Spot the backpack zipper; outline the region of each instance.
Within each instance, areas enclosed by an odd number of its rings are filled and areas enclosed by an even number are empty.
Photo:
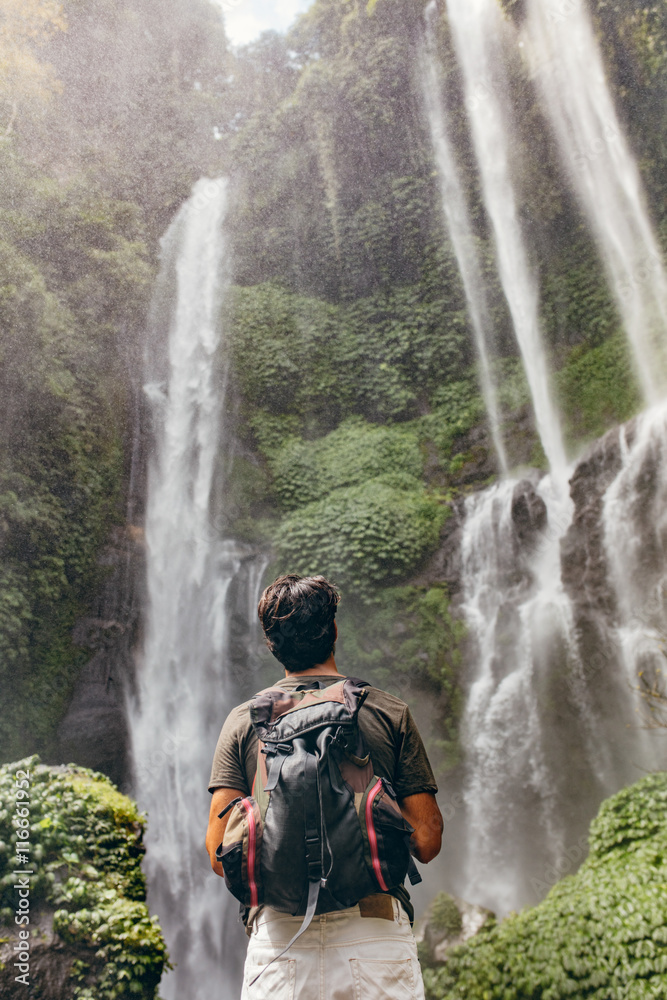
[[[378,841],[373,819],[373,803],[378,794],[382,789],[382,779],[378,779],[377,783],[372,788],[367,797],[365,809],[365,816],[369,842],[372,863],[374,872],[381,889],[386,892],[388,888],[382,874],[381,865],[378,850]]]
[[[250,897],[251,907],[258,907],[258,892],[255,878],[256,844],[256,825],[253,806],[246,799],[242,799],[240,803],[246,811],[248,820],[249,834],[248,857],[248,879],[250,891]]]

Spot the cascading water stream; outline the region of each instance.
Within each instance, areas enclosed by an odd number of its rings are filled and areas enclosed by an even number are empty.
[[[462,891],[465,897],[489,906],[502,915],[531,897],[528,877],[532,868],[558,859],[565,845],[565,828],[559,813],[559,784],[545,739],[544,700],[555,655],[571,663],[576,657],[571,606],[559,579],[559,539],[570,520],[570,506],[546,476],[535,490],[526,482],[507,480],[467,500],[462,545],[463,612],[468,629],[472,667],[462,730],[466,766],[467,854]],[[524,490],[535,507],[540,528],[524,549],[520,543],[515,522],[517,494]]]
[[[146,527],[148,605],[143,659],[137,666],[137,698],[129,707],[137,800],[148,813],[145,866],[151,909],[158,913],[175,969],[161,984],[161,994],[170,1000],[236,997],[243,939],[220,879],[212,872],[203,845],[209,806],[207,780],[218,731],[236,696],[229,666],[231,599],[238,603],[242,591],[242,616],[251,611],[254,594],[243,594],[260,583],[243,571],[252,554],[244,545],[220,540],[212,522],[213,489],[220,453],[224,451],[225,368],[220,365],[221,307],[225,291],[227,181],[200,180],[174,220],[162,241],[162,264],[153,307],[153,357],[148,360],[150,380],[144,388],[153,404],[155,447],[149,470]]]
[[[619,655],[628,688],[638,690],[640,673],[663,690],[666,671],[664,647],[667,636],[667,403],[663,402],[640,416],[632,430],[632,440],[628,440],[628,429],[621,428],[621,469],[605,496],[602,518],[605,550],[609,568],[609,577],[616,599],[616,612],[612,640]],[[644,732],[643,749],[648,748],[648,734]]]
[[[625,327],[646,399],[655,404],[664,393],[667,370],[667,279],[661,251],[647,211],[640,175],[619,121],[607,82],[599,46],[595,38],[587,3],[574,0],[559,13],[541,0],[529,0],[525,34],[534,68],[563,161],[592,226]]]
[[[571,525],[572,510],[547,476],[536,486],[505,480],[468,499],[462,539],[462,610],[468,629],[468,693],[462,721],[462,742],[465,754],[465,857],[457,890],[467,899],[487,905],[501,915],[537,900],[556,879],[572,869],[585,854],[585,828],[601,799],[653,768],[664,766],[664,744],[645,728],[646,706],[637,693],[640,671],[664,690],[667,613],[667,404],[663,403],[597,445],[598,465],[618,468],[601,497],[596,524]],[[575,595],[562,554],[564,543],[580,548],[582,530],[593,533],[583,562],[595,559],[597,577],[587,595],[579,577]]]
[[[545,888],[573,866],[583,855],[581,835],[599,800],[661,762],[661,746],[638,721],[637,676],[641,669],[655,677],[665,662],[661,647],[667,628],[666,528],[664,514],[667,497],[667,410],[657,406],[621,432],[621,455],[616,457],[617,442],[601,444],[600,470],[620,466],[591,516],[578,484],[579,514],[585,527],[572,523],[574,504],[563,488],[573,470],[566,467],[558,418],[549,394],[546,364],[538,327],[536,287],[526,259],[513,193],[501,44],[503,26],[494,0],[448,0],[449,19],[460,62],[486,207],[493,227],[501,276],[533,398],[538,428],[552,471],[536,487],[507,480],[468,500],[462,540],[462,611],[468,627],[468,695],[461,728],[465,753],[466,859],[458,889],[467,898],[487,904],[501,914],[537,900],[535,887]],[[667,297],[661,255],[644,206],[639,177],[615,115],[585,4],[572,3],[566,16],[558,17],[540,0],[530,0],[527,31],[555,131],[593,225],[622,313],[648,399],[660,395],[665,365],[654,334],[664,335]],[[581,531],[590,532],[591,561],[577,585],[594,588],[591,594],[573,591],[572,548],[581,548]]]
[[[500,276],[521,353],[532,398],[538,432],[555,482],[565,489],[566,461],[559,417],[552,396],[538,313],[538,295],[535,277],[528,261],[516,205],[510,160],[511,141],[508,111],[504,104],[508,90],[503,63],[502,39],[505,27],[497,0],[447,0],[447,8],[455,46],[461,67],[473,140],[480,171],[484,200],[493,230]]]
[[[421,78],[425,105],[437,167],[443,209],[463,284],[480,364],[480,381],[493,441],[501,473],[507,474],[507,459],[500,429],[500,417],[495,385],[492,377],[488,346],[491,328],[483,277],[471,224],[468,204],[447,124],[447,118],[441,94],[441,84],[438,66],[435,27],[437,4],[432,0],[426,11],[426,43],[422,55]]]

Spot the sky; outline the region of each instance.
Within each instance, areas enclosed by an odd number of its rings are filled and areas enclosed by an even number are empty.
[[[313,0],[217,0],[218,5],[222,8],[227,36],[233,45],[242,45],[254,40],[265,30],[285,31],[293,22],[298,14],[306,10]]]

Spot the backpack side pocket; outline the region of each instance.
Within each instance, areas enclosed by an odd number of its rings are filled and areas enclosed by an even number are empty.
[[[250,797],[236,799],[227,807],[230,813],[222,842],[216,850],[216,857],[222,864],[225,882],[230,892],[246,907],[255,907],[263,903],[263,889],[261,881],[261,851],[263,831],[263,825],[259,807],[255,799]]]
[[[364,851],[367,864],[379,889],[385,892],[403,883],[407,873],[410,859],[409,839],[413,829],[404,819],[398,806],[393,788],[385,779],[374,776],[361,798],[358,812],[364,840]]]

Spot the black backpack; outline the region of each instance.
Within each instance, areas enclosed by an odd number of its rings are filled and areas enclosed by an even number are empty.
[[[259,741],[257,771],[251,796],[235,799],[220,815],[230,814],[222,843],[215,854],[222,863],[226,885],[244,907],[269,906],[281,912],[304,916],[303,925],[284,951],[307,929],[314,915],[353,906],[369,894],[396,889],[408,874],[412,884],[421,881],[408,845],[413,829],[402,817],[391,782],[376,775],[358,729],[357,714],[367,694],[367,683],[350,677],[328,686],[303,686],[292,692],[273,687],[258,693],[250,704],[250,717]]]

